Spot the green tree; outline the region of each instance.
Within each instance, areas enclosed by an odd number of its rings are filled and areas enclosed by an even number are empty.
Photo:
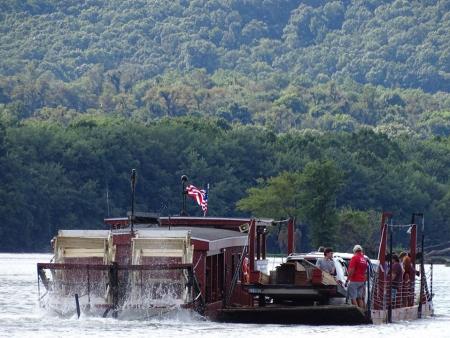
[[[300,214],[299,185],[301,173],[284,172],[277,176],[269,178],[266,182],[260,180],[260,187],[253,187],[247,190],[248,196],[238,201],[237,206],[239,210],[249,211],[256,215],[260,215],[264,217],[272,217],[282,219],[288,217],[294,217],[299,218]]]
[[[379,222],[381,215],[377,212],[371,210],[367,211],[360,211],[349,208],[342,208],[338,213],[336,231],[339,235],[336,239],[336,250],[347,252],[351,252],[352,248],[355,244],[361,244],[366,254],[370,257],[376,257],[378,253],[378,249],[380,233],[380,227]]]
[[[300,178],[300,187],[299,196],[301,203],[301,212],[304,217],[306,222],[310,224],[310,238],[313,246],[330,246],[334,244],[336,237],[336,222],[337,218],[336,209],[336,198],[342,184],[343,174],[337,167],[334,162],[329,161],[319,161],[309,162],[305,167]]]

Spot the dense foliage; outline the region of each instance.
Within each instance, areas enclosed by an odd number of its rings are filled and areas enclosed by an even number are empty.
[[[66,125],[54,122],[30,120],[18,123],[2,119],[0,131],[0,164],[1,168],[0,211],[2,218],[0,245],[3,250],[40,250],[48,245],[48,241],[58,228],[99,228],[104,216],[123,216],[130,205],[130,168],[136,168],[138,173],[137,196],[137,209],[143,211],[156,211],[166,215],[178,214],[181,207],[181,174],[188,174],[191,183],[201,186],[210,182],[209,215],[243,215],[234,209],[238,201],[246,196],[246,190],[284,172],[302,172],[299,183],[303,190],[290,192],[299,195],[302,201],[312,200],[303,206],[297,222],[317,243],[317,236],[313,227],[322,221],[317,205],[327,205],[329,209],[325,216],[334,220],[339,219],[336,228],[345,227],[348,231],[357,229],[358,210],[393,210],[400,221],[408,222],[411,211],[424,210],[431,235],[428,240],[450,239],[450,229],[448,224],[450,189],[448,178],[450,139],[439,137],[423,141],[409,138],[393,140],[369,130],[347,133],[290,132],[278,135],[259,127],[231,125],[220,119],[188,118],[165,119],[144,125],[120,118],[86,116],[75,119]],[[200,216],[201,210],[193,203],[189,203],[189,213]],[[342,239],[333,238],[336,244],[346,249],[354,243],[341,243]],[[332,203],[319,197],[335,193]],[[279,216],[292,214],[287,210],[274,215],[257,214],[261,216]],[[319,182],[338,182],[335,189]],[[372,224],[371,231],[378,232],[378,223]],[[276,243],[272,242],[270,250],[278,250]],[[367,228],[363,236],[369,236]]]
[[[379,0],[365,1],[282,0],[272,1],[235,0],[157,1],[143,0],[107,1],[103,0],[69,1],[40,0],[18,1],[7,0],[0,2],[0,105],[19,118],[37,117],[41,119],[62,118],[88,112],[129,116],[145,121],[164,116],[176,116],[189,114],[216,115],[231,121],[261,124],[279,132],[291,129],[352,130],[367,125],[387,134],[417,133],[421,135],[448,135],[450,131],[450,65],[449,4],[445,1],[423,1],[419,2]]]
[[[340,0],[336,1],[314,0],[193,0],[158,1],[148,0],[89,0],[81,1],[31,0],[23,1],[5,0],[0,3],[1,35],[0,73],[10,75],[21,73],[27,63],[37,59],[39,72],[47,71],[58,79],[72,81],[85,74],[97,64],[103,65],[106,70],[116,70],[124,87],[172,69],[206,68],[211,73],[219,69],[239,70],[257,80],[273,72],[288,72],[294,76],[305,75],[314,80],[348,77],[358,82],[393,87],[421,88],[428,92],[450,91],[450,5],[448,1],[366,0]]]
[[[448,1],[361,0],[192,0],[159,1],[149,0],[95,0],[73,1],[44,0],[0,1],[0,218],[0,251],[42,250],[58,228],[100,228],[103,216],[124,216],[129,204],[129,169],[138,169],[138,209],[174,215],[180,211],[180,175],[187,174],[194,185],[210,184],[210,214],[230,216],[252,213],[272,217],[297,216],[302,248],[326,242],[347,251],[357,240],[374,252],[379,211],[390,209],[405,223],[411,212],[424,212],[431,231],[429,242],[450,240],[450,176],[450,5]],[[271,237],[270,251],[279,250],[284,238]],[[190,205],[190,213],[198,213],[197,207]]]

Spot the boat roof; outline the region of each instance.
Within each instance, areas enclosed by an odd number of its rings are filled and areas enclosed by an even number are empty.
[[[137,237],[146,238],[169,238],[184,237],[189,234],[196,250],[201,250],[208,251],[208,255],[211,255],[219,253],[221,249],[233,247],[242,247],[247,245],[248,234],[237,231],[226,229],[206,227],[184,227],[179,226],[175,227],[144,228],[136,230]]]
[[[248,238],[247,234],[236,231],[225,229],[212,228],[196,227],[176,227],[177,230],[189,230],[191,234],[191,238],[194,243],[195,249],[208,251],[208,255],[220,253],[219,252],[221,249],[233,247],[242,247],[247,245]]]
[[[176,227],[176,230],[189,230],[191,233],[191,238],[201,240],[212,241],[229,238],[242,238],[246,239],[248,234],[226,229],[209,228],[195,227]],[[173,231],[175,230],[170,230]]]
[[[239,231],[240,227],[250,222],[251,218],[206,217],[179,216],[161,217],[156,222],[154,218],[139,214],[139,217],[135,217],[135,221],[134,226],[146,226],[148,227],[158,225],[166,227],[175,226],[179,227],[180,226],[209,227],[226,229]],[[121,217],[117,218],[105,218],[104,223],[114,228],[124,228],[129,227],[129,219],[126,217]],[[265,227],[273,225],[273,219],[257,218],[255,223],[259,227]]]

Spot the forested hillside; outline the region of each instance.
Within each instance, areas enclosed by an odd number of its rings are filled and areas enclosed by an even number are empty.
[[[0,251],[42,250],[58,228],[100,228],[103,216],[124,216],[129,204],[129,169],[138,169],[138,209],[174,215],[180,211],[180,176],[186,173],[195,185],[211,184],[210,215],[250,215],[281,217],[285,212],[298,217],[304,247],[324,238],[321,231],[328,229],[370,246],[377,231],[377,213],[386,208],[394,212],[401,222],[408,222],[411,212],[424,212],[431,231],[428,242],[450,241],[450,182],[450,1],[351,0],[184,0],[170,1],[148,0],[29,0],[25,1],[0,0],[0,218]],[[289,196],[303,205],[291,205],[289,200],[276,208],[258,207],[252,197],[277,185],[302,189],[302,194]],[[318,206],[307,203],[315,193],[329,196],[322,207],[329,211],[321,229],[316,223]],[[348,251],[348,246],[337,238],[326,238],[329,243]],[[326,178],[334,191],[317,190]],[[276,237],[271,239],[271,251],[279,249]],[[190,213],[198,212],[194,205]]]
[[[0,101],[6,110],[19,118],[36,117],[42,119],[65,117],[94,110],[101,114],[114,114],[146,120],[168,115],[205,114],[223,117],[229,121],[260,124],[280,132],[290,129],[354,130],[363,125],[369,125],[389,134],[410,133],[448,135],[450,128],[450,25],[450,3],[446,1],[346,1],[302,0],[253,1],[249,0],[209,1],[107,1],[103,0],[65,1],[48,0],[20,1],[4,0],[0,4]]]
[[[2,50],[0,68],[2,74],[11,75],[21,73],[29,61],[38,60],[38,72],[48,71],[59,80],[72,81],[83,75],[96,64],[102,64],[108,70],[115,69],[128,79],[128,85],[174,69],[183,70],[203,68],[212,73],[220,69],[237,70],[257,80],[273,72],[285,72],[295,76],[305,75],[313,80],[348,77],[358,82],[393,87],[421,88],[427,92],[450,91],[450,5],[448,1],[429,0],[425,1],[385,0],[328,1],[324,0],[193,0],[158,1],[150,0],[89,0],[79,1],[33,0],[23,1],[3,0],[0,6],[1,14]]]

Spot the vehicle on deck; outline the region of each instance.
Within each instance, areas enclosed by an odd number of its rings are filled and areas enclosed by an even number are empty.
[[[334,276],[337,282],[341,284],[344,284],[347,278],[347,267],[348,265],[346,261],[338,255],[333,253],[333,260],[336,270],[336,275]],[[317,260],[324,257],[323,252],[315,251],[307,253],[293,253],[286,257],[286,262],[293,261],[297,261],[301,259],[304,259],[310,262],[311,264],[316,265]]]

